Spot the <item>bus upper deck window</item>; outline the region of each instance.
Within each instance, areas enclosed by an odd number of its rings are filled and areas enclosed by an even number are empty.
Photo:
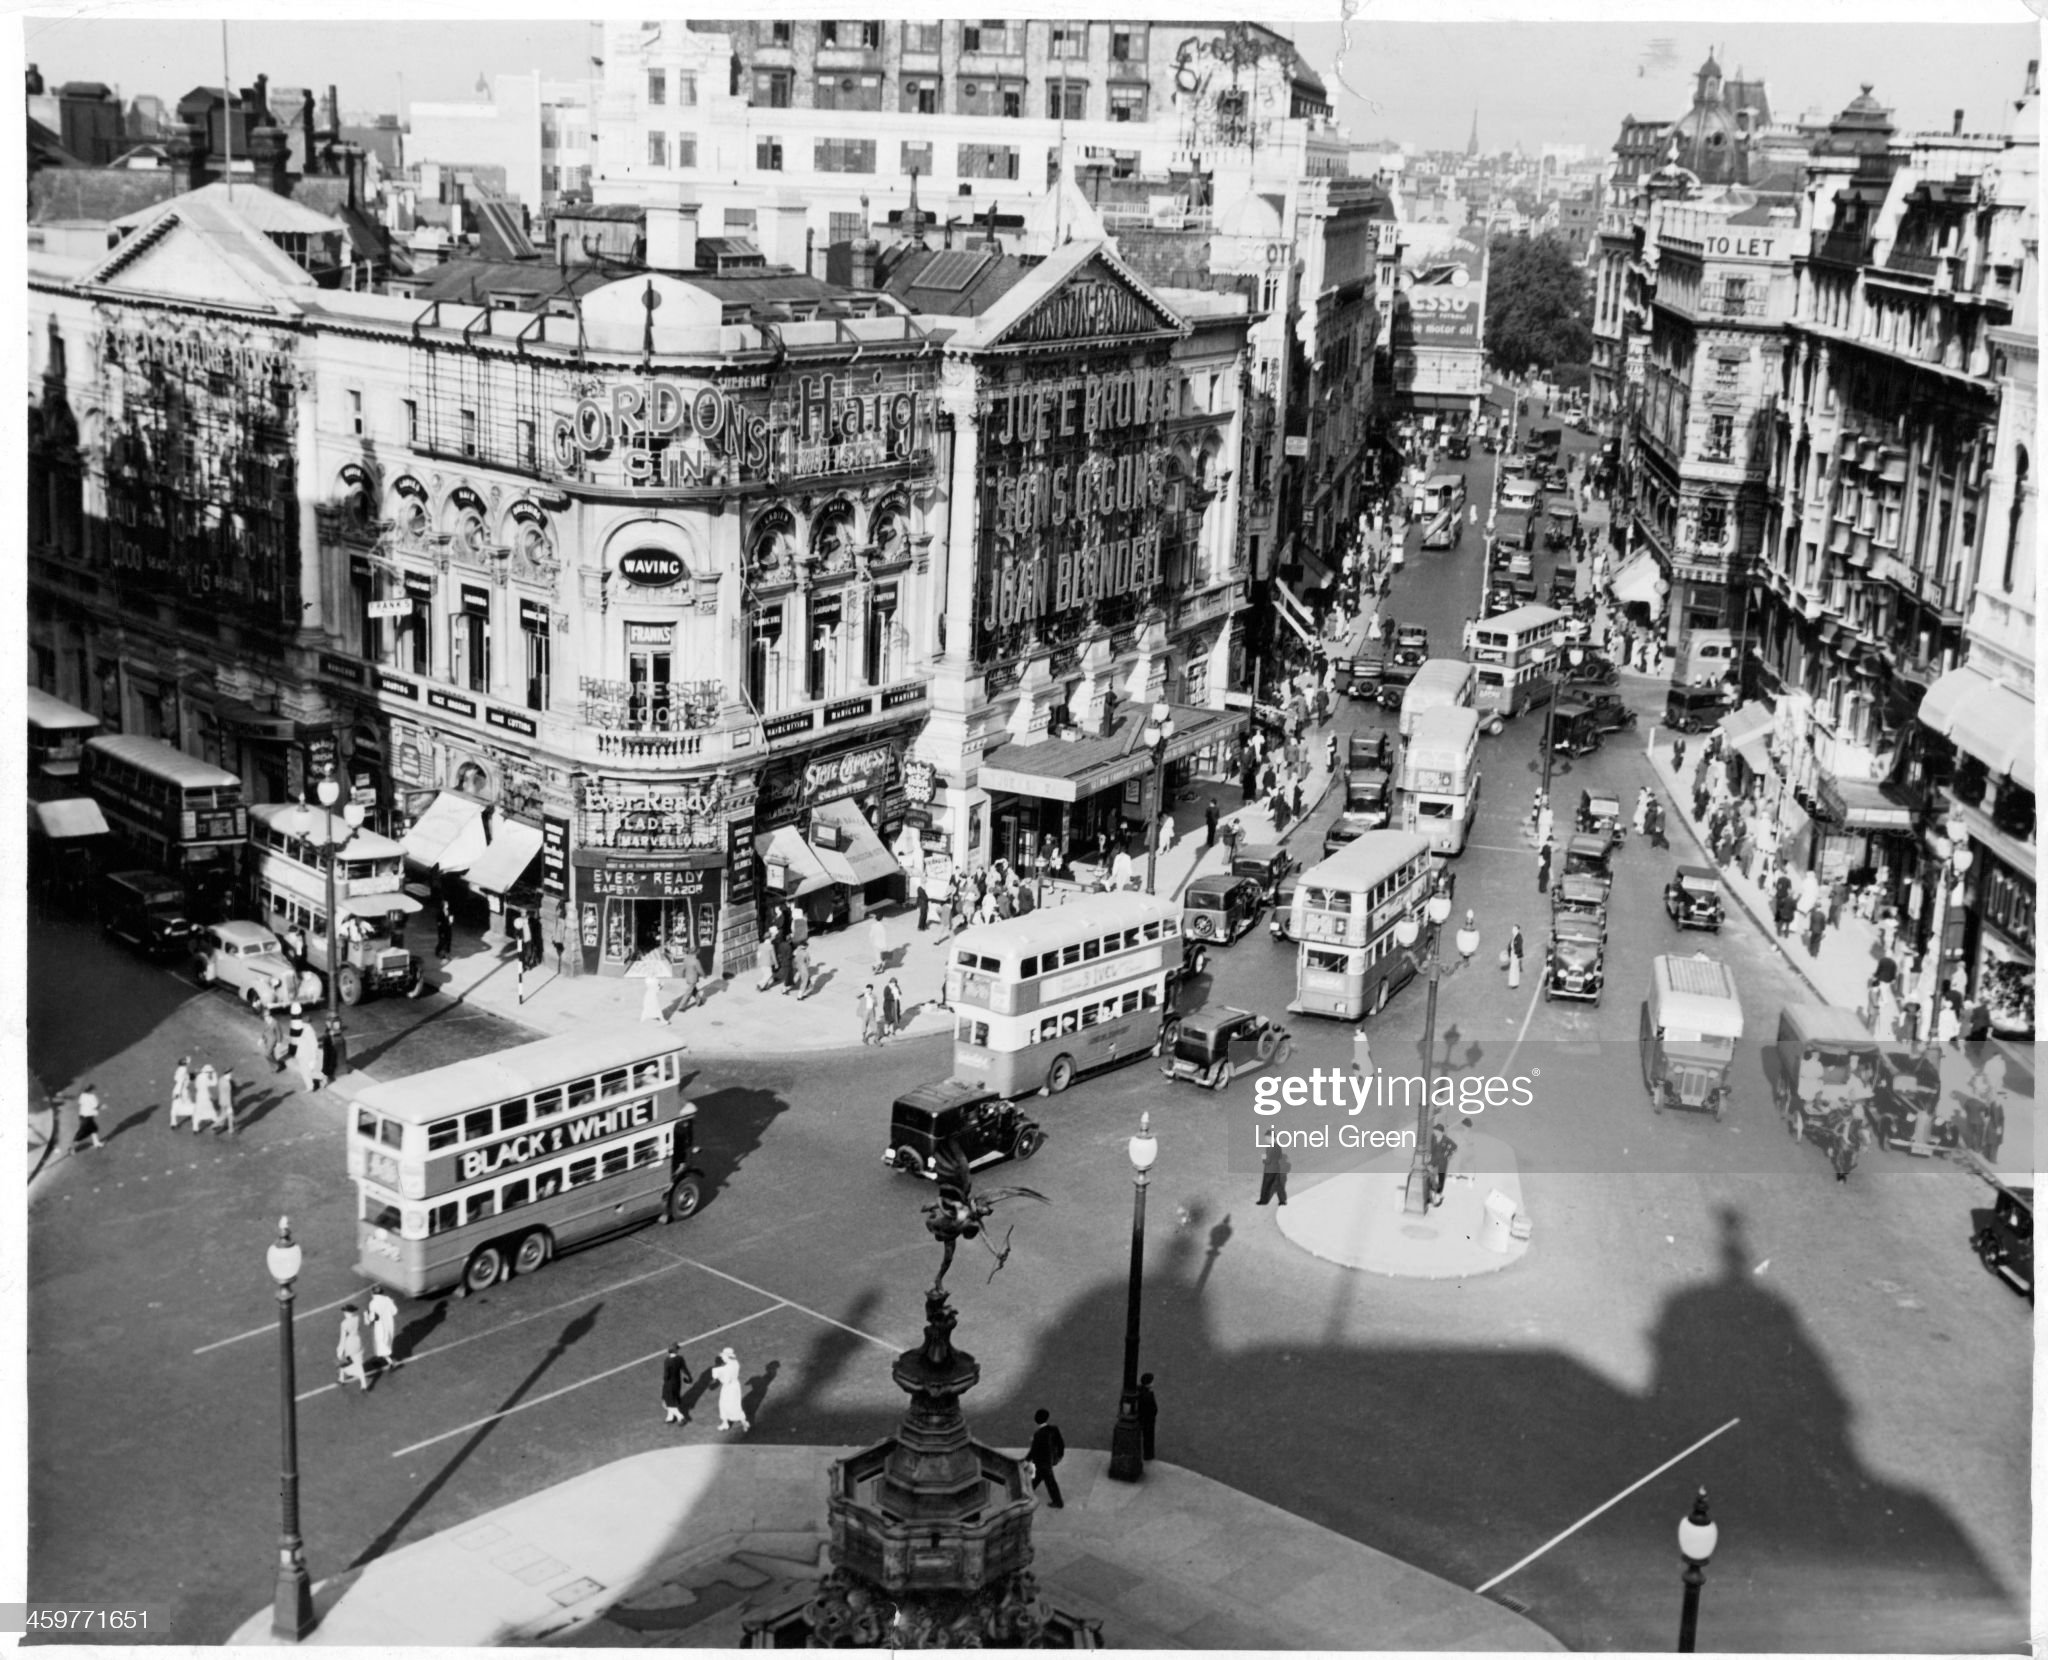
[[[492,1134],[495,1124],[495,1108],[486,1107],[463,1114],[463,1139],[471,1141],[487,1138]]]
[[[427,1128],[427,1149],[431,1152],[447,1148],[455,1144],[459,1137],[460,1121],[454,1117],[430,1123]]]
[[[378,1120],[375,1113],[359,1107],[355,1115],[355,1134],[368,1139],[375,1140]]]
[[[1038,972],[1038,958],[1033,956],[1024,958],[1020,964],[1018,975],[1019,980],[1035,977]]]
[[[1148,941],[1155,941],[1161,937],[1161,924],[1157,921],[1146,922],[1143,928],[1143,938]]]
[[[535,1092],[531,1099],[532,1116],[536,1119],[553,1115],[562,1111],[563,1097],[560,1087],[556,1087]]]
[[[1140,943],[1139,932],[1136,928],[1126,929],[1123,938],[1124,948],[1134,948]]]
[[[650,1060],[637,1063],[633,1069],[633,1087],[637,1090],[655,1088],[661,1081],[662,1066],[659,1060]]]
[[[608,1099],[624,1095],[628,1092],[629,1076],[627,1069],[622,1068],[606,1072],[602,1075],[600,1093],[602,1097]]]
[[[1102,941],[1098,939],[1090,939],[1082,943],[1081,953],[1083,961],[1096,961],[1102,953]]]
[[[571,1112],[591,1105],[596,1097],[596,1079],[585,1077],[571,1082],[568,1087],[568,1107]]]
[[[1077,944],[1070,944],[1062,948],[1061,959],[1063,967],[1077,965],[1082,960],[1081,947]]]
[[[405,1125],[396,1120],[385,1120],[379,1126],[379,1140],[382,1145],[397,1149],[403,1149]]]
[[[501,1129],[508,1130],[517,1128],[528,1122],[529,1108],[526,1098],[520,1098],[499,1103],[499,1124]]]

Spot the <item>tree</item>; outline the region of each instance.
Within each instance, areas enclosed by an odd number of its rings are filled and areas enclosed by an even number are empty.
[[[1491,240],[1487,281],[1486,349],[1497,369],[1517,376],[1536,368],[1547,373],[1590,363],[1592,343],[1590,288],[1572,246],[1554,233],[1532,239],[1525,233]]]

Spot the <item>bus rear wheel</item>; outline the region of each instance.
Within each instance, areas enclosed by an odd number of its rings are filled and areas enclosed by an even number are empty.
[[[1063,1054],[1053,1061],[1048,1071],[1045,1088],[1049,1095],[1061,1094],[1073,1084],[1076,1074],[1076,1069],[1071,1057]]]
[[[668,1191],[663,1213],[664,1224],[683,1221],[694,1215],[701,1206],[703,1197],[701,1182],[696,1176],[684,1176],[675,1182]]]
[[[461,1295],[485,1292],[505,1277],[505,1259],[502,1249],[495,1245],[485,1245],[474,1253],[465,1269],[459,1289]]]
[[[355,966],[345,964],[338,970],[338,989],[341,1003],[353,1007],[360,1003],[363,993],[363,981],[361,973]]]
[[[538,1272],[552,1257],[552,1240],[546,1231],[537,1229],[522,1237],[515,1250],[511,1270],[514,1275],[523,1276]]]

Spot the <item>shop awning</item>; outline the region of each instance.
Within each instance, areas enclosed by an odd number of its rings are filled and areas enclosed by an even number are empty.
[[[1622,604],[1640,603],[1655,609],[1659,571],[1655,556],[1641,551],[1621,566],[1614,575],[1612,586],[1617,601]]]
[[[270,741],[291,741],[296,735],[297,726],[295,720],[259,708],[248,702],[224,696],[215,696],[212,713],[218,724],[244,737]]]
[[[2016,783],[2030,791],[2034,786],[2034,709],[2031,702],[1969,667],[1962,667],[1946,672],[1928,691],[1919,708],[1919,721],[1982,761],[1997,774],[2009,774]]]
[[[1864,780],[1838,780],[1822,775],[1819,781],[1819,799],[1832,821],[1849,830],[1914,830],[1915,805],[1889,786]]]
[[[50,839],[71,839],[109,833],[109,828],[96,802],[87,798],[68,798],[62,800],[33,804],[32,812],[37,828]]]
[[[1775,729],[1775,715],[1770,709],[1759,703],[1746,703],[1733,710],[1722,719],[1719,729],[1729,747],[1736,751],[1754,769],[1761,769],[1769,764],[1767,741]]]
[[[859,888],[897,873],[901,868],[851,798],[819,805],[812,810],[812,853],[835,881]],[[818,845],[817,828],[822,824],[838,827],[842,844],[838,850]]]
[[[497,836],[467,868],[466,879],[471,889],[501,896],[517,885],[540,852],[542,839],[540,828],[512,820],[501,819],[497,827]]]
[[[417,913],[423,908],[418,901],[403,891],[351,896],[342,900],[338,907],[342,914],[370,918],[380,918],[392,912],[400,912],[408,915]]]
[[[765,864],[785,864],[788,871],[785,885],[777,887],[772,880],[767,884],[769,892],[784,898],[794,898],[831,885],[834,879],[825,869],[818,856],[794,826],[785,826],[755,838],[755,849]]]
[[[488,843],[483,822],[485,804],[475,798],[444,790],[406,833],[401,842],[406,859],[424,867],[452,873],[466,871],[486,851]]]
[[[1128,705],[1119,709],[1115,729],[1106,736],[1050,741],[1030,746],[1009,743],[982,760],[977,781],[985,789],[1068,803],[1080,801],[1127,780],[1148,775],[1155,763],[1141,736],[1150,714],[1147,705]],[[1177,705],[1171,707],[1175,731],[1166,748],[1166,760],[1180,759],[1241,733],[1250,722],[1247,711],[1215,711]]]

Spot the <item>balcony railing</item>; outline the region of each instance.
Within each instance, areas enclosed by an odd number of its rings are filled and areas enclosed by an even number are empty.
[[[1861,266],[1869,262],[1871,248],[1869,238],[1860,232],[1831,232],[1813,245],[1813,257],[1841,265]]]
[[[1931,278],[1941,269],[1943,262],[1941,256],[1894,248],[1889,253],[1884,263],[1884,269],[1892,272]]]

